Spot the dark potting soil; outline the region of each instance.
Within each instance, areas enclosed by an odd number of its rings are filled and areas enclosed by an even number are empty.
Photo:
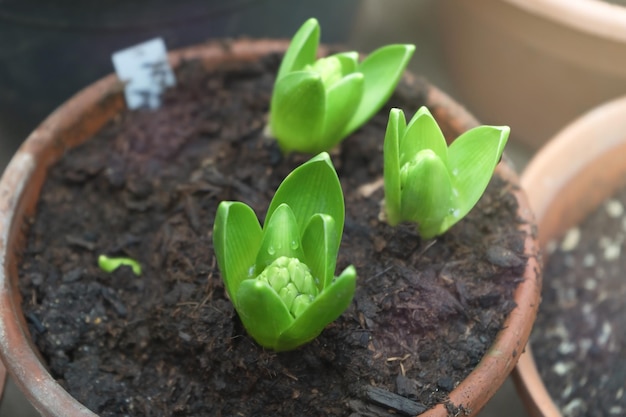
[[[532,336],[532,348],[539,370],[552,397],[566,417],[605,417],[626,415],[626,280],[623,275],[626,270],[626,187],[588,217],[584,222],[568,231],[560,242],[552,245],[548,259],[545,265],[543,299]]]
[[[431,405],[446,400],[448,394],[480,361],[514,305],[512,294],[524,272],[523,239],[516,230],[519,221],[510,184],[496,176],[476,208],[447,234],[433,241],[422,241],[411,224],[392,228],[378,218],[384,191],[375,185],[382,173],[382,145],[389,107],[344,142],[332,155],[346,196],[346,222],[337,270],[353,263],[358,270],[358,287],[351,307],[313,342],[295,351],[277,354],[263,349],[247,336],[225,293],[213,252],[210,235],[218,202],[238,199],[251,205],[262,220],[273,193],[286,175],[310,157],[296,154],[283,158],[274,143],[263,137],[270,95],[280,57],[272,56],[259,63],[220,69],[208,74],[197,64],[187,63],[178,70],[178,87],[165,94],[163,107],[157,111],[124,112],[86,144],[70,151],[50,172],[31,226],[20,272],[23,307],[34,340],[55,378],[76,398],[101,416],[273,416],[415,415]],[[95,265],[99,254],[131,256],[144,266],[140,277],[124,267],[108,275]],[[389,101],[411,115],[424,101],[424,83],[418,80]]]

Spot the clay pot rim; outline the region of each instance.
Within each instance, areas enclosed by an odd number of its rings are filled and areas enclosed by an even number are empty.
[[[612,150],[625,142],[626,122],[626,95],[600,105],[580,116],[562,129],[537,152],[527,165],[521,177],[522,187],[526,190],[529,202],[539,225],[544,217],[548,212],[555,196],[567,186],[572,177],[584,170],[593,161],[602,157]],[[539,228],[539,241],[542,247],[547,243],[547,239],[554,236],[543,236],[547,233],[545,229]],[[602,139],[593,141],[593,146],[590,146],[589,138],[598,138]],[[568,158],[563,158],[564,153]]]
[[[542,228],[542,221],[549,211],[552,204],[565,187],[575,181],[575,177],[600,158],[604,159],[618,147],[622,150],[626,148],[626,96],[613,100],[592,109],[578,118],[558,132],[531,160],[522,174],[521,181],[523,188],[527,190],[529,201],[536,215],[539,228],[541,246],[548,244],[550,239],[557,236],[567,224],[551,225],[547,228]],[[520,358],[512,374],[517,389],[531,415],[537,417],[562,417],[561,413],[551,397],[539,373],[529,341],[524,354]],[[586,214],[600,197],[592,196],[594,202],[584,209]],[[591,137],[602,137],[590,146]],[[626,172],[626,167],[621,170]]]
[[[526,11],[557,22],[572,29],[588,33],[600,37],[619,42],[626,42],[626,7],[599,0],[580,0],[576,1],[566,0],[504,0],[507,2]]]
[[[81,91],[51,114],[27,139],[11,160],[0,181],[0,352],[10,373],[37,410],[45,416],[82,417],[96,415],[77,401],[54,380],[45,368],[31,344],[19,301],[10,297],[17,278],[15,261],[11,260],[9,246],[19,240],[19,230],[12,230],[11,226],[16,212],[20,213],[19,221],[28,207],[24,208],[25,193],[38,194],[39,188],[30,186],[35,179],[42,183],[46,170],[71,142],[54,139],[58,135],[66,135],[72,130],[75,136],[93,134],[92,130],[97,130],[111,117],[99,116],[98,109],[114,108],[112,115],[124,109],[122,85],[114,75],[109,75]],[[498,164],[497,171],[512,184],[513,192],[520,206],[519,217],[526,222],[519,227],[526,233],[525,250],[529,260],[523,278],[514,295],[517,306],[507,318],[493,345],[477,367],[461,384],[450,393],[450,402],[477,413],[494,394],[513,368],[529,336],[538,305],[541,282],[533,215],[514,171],[506,164]],[[231,59],[249,59],[267,53],[284,51],[288,42],[267,40],[244,40],[236,42],[215,42],[170,52],[170,60],[174,66],[184,60],[200,58],[210,67],[225,54]],[[433,114],[452,116],[461,119],[454,129],[464,130],[477,125],[477,121],[462,107],[438,89],[431,87],[427,100],[434,105]],[[99,126],[86,132],[84,128],[72,129],[74,117],[84,118],[88,115],[99,117]],[[445,405],[440,404],[425,412],[422,417],[448,416]],[[476,396],[469,395],[478,386],[485,387]]]

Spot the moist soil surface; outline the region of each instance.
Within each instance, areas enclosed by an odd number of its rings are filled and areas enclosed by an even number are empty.
[[[337,270],[353,264],[359,274],[353,304],[314,341],[296,350],[279,354],[259,348],[244,330],[224,290],[211,244],[214,216],[220,200],[240,200],[252,206],[262,221],[272,194],[286,175],[310,157],[294,154],[283,158],[275,143],[263,136],[271,90],[280,57],[273,55],[258,63],[233,65],[209,72],[190,61],[177,70],[178,86],[166,93],[161,110],[124,112],[92,139],[71,151],[51,170],[43,189],[35,218],[31,219],[20,274],[23,308],[34,340],[54,377],[76,398],[100,416],[282,416],[413,415],[447,398],[447,394],[475,367],[501,329],[505,317],[515,306],[511,295],[521,279],[525,264],[512,186],[496,175],[475,209],[445,235],[430,241],[422,241],[411,224],[392,228],[380,220],[382,147],[389,106],[331,153],[345,193],[346,219]],[[403,92],[394,94],[389,104],[404,109],[410,117],[425,101],[425,81],[402,81]],[[140,277],[124,266],[109,275],[97,267],[98,254],[130,256],[144,266]],[[465,412],[462,406],[447,404],[453,414]]]
[[[543,298],[531,340],[533,351],[539,370],[552,397],[566,417],[593,416],[626,416],[626,280],[623,275],[626,270],[626,255],[624,251],[626,239],[626,187],[606,202],[583,222],[566,233],[562,240],[551,245],[549,257],[545,266]]]

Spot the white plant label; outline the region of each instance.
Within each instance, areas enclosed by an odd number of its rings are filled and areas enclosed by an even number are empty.
[[[146,108],[155,109],[160,106],[162,92],[167,88],[176,84],[176,79],[167,58],[167,51],[163,39],[157,38],[114,53],[112,59],[114,67],[119,79],[125,83],[125,96],[128,109]]]

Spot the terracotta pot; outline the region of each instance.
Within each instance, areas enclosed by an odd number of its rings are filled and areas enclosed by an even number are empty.
[[[522,176],[522,185],[528,195],[529,201],[537,217],[540,244],[544,248],[547,243],[562,236],[568,229],[581,221],[626,182],[626,100],[626,96],[596,108],[576,120],[555,136],[530,162]],[[550,397],[538,373],[530,348],[527,348],[514,371],[513,376],[519,392],[532,416],[551,417],[561,417],[560,413]]]
[[[0,349],[8,370],[29,399],[44,416],[66,417],[89,416],[95,415],[79,403],[51,377],[32,344],[22,311],[17,279],[18,254],[24,239],[22,225],[28,217],[33,215],[40,190],[45,179],[47,168],[61,157],[65,150],[87,140],[108,121],[125,109],[121,84],[115,76],[108,76],[87,88],[60,107],[33,132],[12,159],[0,183],[0,304]],[[517,177],[508,164],[500,164],[497,169],[503,177],[513,182],[514,193],[520,206],[519,217],[527,222],[520,227],[526,233],[525,252],[529,261],[522,281],[515,293],[516,307],[507,319],[496,341],[477,368],[450,395],[451,402],[463,406],[475,416],[503,382],[515,364],[528,338],[538,304],[541,282],[540,269],[537,259],[537,247],[533,229],[534,220],[525,196],[517,184]],[[184,59],[201,58],[208,68],[223,60],[252,60],[270,51],[284,51],[287,43],[278,41],[244,41],[223,45],[212,44],[171,53],[171,60],[174,65]],[[444,131],[456,135],[477,124],[476,120],[465,110],[439,90],[432,88],[428,94],[427,101],[433,114],[439,121]],[[423,414],[428,417],[448,415],[445,406],[440,405]]]
[[[6,383],[7,377],[7,373],[6,368],[2,362],[0,362],[0,399],[2,398],[2,394],[4,391],[4,387]]]
[[[460,100],[471,108],[476,115],[486,123],[507,124],[511,126],[514,138],[535,149],[545,142],[567,123],[588,109],[626,93],[626,8],[598,0],[474,0],[442,0],[437,2],[439,7],[440,33],[444,54],[453,84]]]

